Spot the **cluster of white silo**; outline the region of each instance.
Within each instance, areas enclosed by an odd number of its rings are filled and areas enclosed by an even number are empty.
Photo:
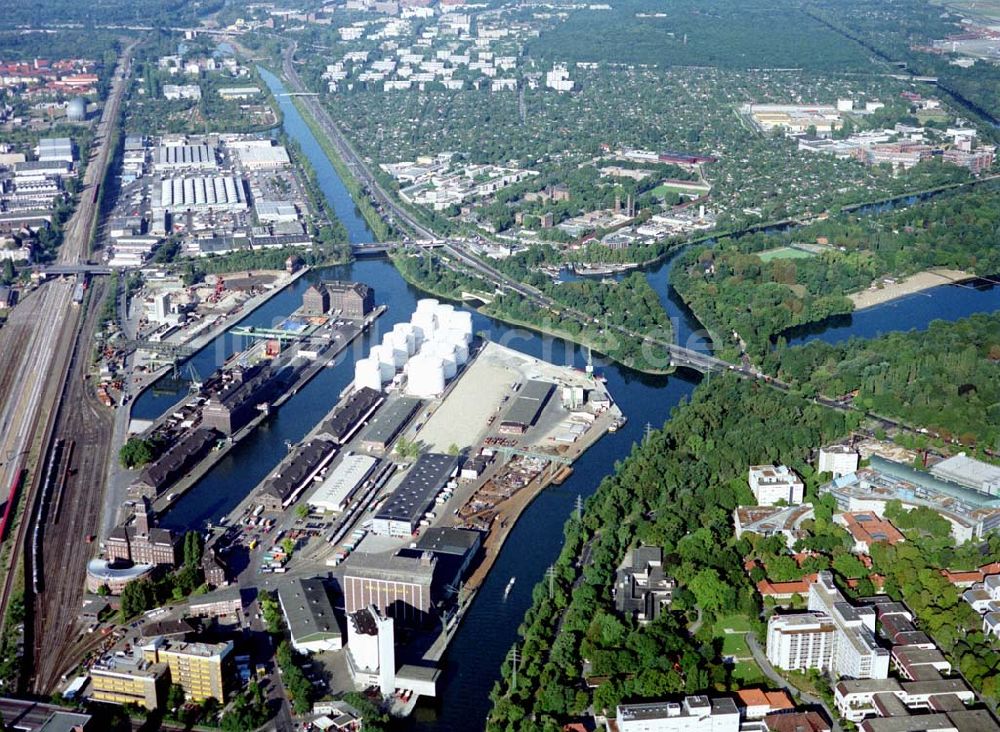
[[[384,335],[380,344],[373,347],[368,358],[358,361],[355,368],[355,388],[363,387],[378,388],[390,381],[398,370],[402,369],[407,375],[406,391],[409,395],[426,398],[440,395],[448,379],[454,378],[459,368],[467,362],[472,335],[472,315],[468,312],[455,310],[454,306],[429,298],[420,300],[409,322],[396,324],[391,331]]]

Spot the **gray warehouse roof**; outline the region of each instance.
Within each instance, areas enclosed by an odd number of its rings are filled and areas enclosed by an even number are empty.
[[[376,515],[376,519],[408,521],[412,524],[418,522],[436,496],[456,470],[458,463],[458,457],[440,453],[426,453],[421,455],[406,474],[401,483],[391,495]]]
[[[400,397],[382,409],[371,422],[367,430],[362,437],[362,441],[387,445],[402,430],[422,403],[420,399],[409,397]]]
[[[326,636],[341,636],[341,630],[336,618],[322,579],[318,578],[298,578],[282,584],[278,590],[279,600],[292,636],[298,643]]]
[[[501,422],[508,424],[517,424],[526,427],[532,425],[554,389],[554,383],[535,380],[528,380]]]
[[[446,527],[444,528],[429,528],[422,535],[417,543],[416,549],[431,552],[463,556],[478,546],[481,539],[480,533],[473,530]]]

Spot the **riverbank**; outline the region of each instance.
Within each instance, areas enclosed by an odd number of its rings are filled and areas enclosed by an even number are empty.
[[[912,275],[901,280],[870,288],[860,292],[852,293],[847,296],[853,304],[856,311],[876,306],[910,295],[945,284],[953,284],[976,278],[973,274],[963,271],[944,268],[935,268]]]
[[[608,359],[625,367],[645,374],[657,376],[669,375],[675,371],[675,367],[671,366],[665,369],[656,369],[649,367],[641,367],[631,363],[626,363],[605,353],[603,347],[592,341],[556,328],[549,327],[517,319],[489,309],[488,305],[475,307],[476,312],[514,326],[522,327],[537,333],[559,339],[575,345],[606,355]],[[400,276],[410,285],[432,296],[461,304],[465,307],[470,307],[469,303],[456,299],[453,294],[436,290],[429,287],[405,273],[401,267],[395,267]]]

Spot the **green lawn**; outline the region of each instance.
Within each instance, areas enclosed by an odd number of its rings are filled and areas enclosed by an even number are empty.
[[[741,633],[725,633],[723,637],[723,643],[722,652],[724,656],[733,656],[739,658],[747,658],[751,655],[743,634]]]
[[[669,193],[686,194],[698,196],[706,192],[701,188],[678,185],[661,184],[650,191],[654,196],[662,198]]]
[[[780,247],[775,249],[759,252],[757,255],[762,261],[767,262],[778,259],[801,259],[813,257],[814,254],[800,249],[789,247]]]
[[[730,616],[724,617],[716,621],[716,630],[720,633],[727,629],[743,633],[749,631],[751,627],[749,620],[743,615],[735,614]]]

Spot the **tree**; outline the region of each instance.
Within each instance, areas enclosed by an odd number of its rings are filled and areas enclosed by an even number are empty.
[[[168,709],[175,710],[183,706],[186,700],[186,694],[184,688],[180,685],[175,683],[171,683],[168,689],[166,702]]]
[[[304,520],[309,514],[310,510],[307,504],[301,504],[296,507],[295,513],[297,517]]]
[[[185,569],[197,569],[200,565],[203,554],[203,538],[199,532],[191,530],[185,533],[184,540],[183,561]]]
[[[119,459],[122,466],[128,469],[132,469],[140,467],[154,460],[156,456],[156,444],[154,441],[137,437],[132,437],[121,448],[119,452]]]

